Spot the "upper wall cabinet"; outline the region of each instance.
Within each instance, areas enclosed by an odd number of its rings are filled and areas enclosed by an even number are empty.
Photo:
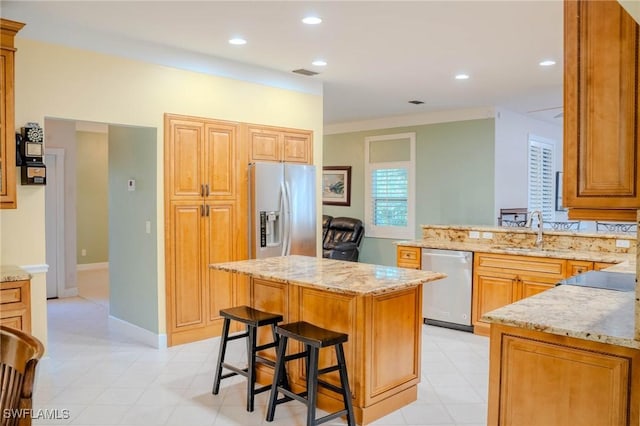
[[[253,125],[249,125],[247,131],[249,141],[250,161],[280,161],[284,162],[312,164],[312,132],[282,128]]]
[[[579,0],[566,0],[565,6],[564,139],[564,202],[569,209],[569,218],[576,219],[636,220],[636,209],[640,208],[640,194],[638,170],[640,163],[640,152],[638,145],[640,114],[638,107],[640,99],[638,25],[616,0],[597,1]]]
[[[17,33],[25,24],[0,18],[1,45],[0,52],[0,209],[17,209],[16,192],[15,138],[14,97],[14,38]]]

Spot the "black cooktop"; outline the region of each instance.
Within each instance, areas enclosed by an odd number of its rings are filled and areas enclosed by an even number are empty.
[[[569,285],[589,287],[621,291],[635,291],[635,274],[629,273],[598,271],[589,271],[566,279],[559,282],[558,285]]]

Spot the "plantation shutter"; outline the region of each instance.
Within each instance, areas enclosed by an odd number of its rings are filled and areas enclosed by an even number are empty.
[[[542,212],[544,220],[554,220],[554,147],[550,144],[534,140],[530,140],[529,145],[529,164],[528,187],[528,207],[530,211],[539,210]]]
[[[376,226],[397,226],[406,227],[408,223],[408,170],[405,168],[374,168],[371,172],[371,197],[373,217],[373,224]]]

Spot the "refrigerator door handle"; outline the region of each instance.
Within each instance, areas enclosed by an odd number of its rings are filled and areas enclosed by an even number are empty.
[[[290,236],[290,226],[291,203],[289,187],[286,182],[281,182],[281,189],[283,197],[283,201],[282,218],[283,222],[282,255],[286,256],[290,254],[291,245]]]

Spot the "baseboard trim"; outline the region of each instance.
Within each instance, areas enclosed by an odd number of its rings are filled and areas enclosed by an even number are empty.
[[[108,269],[109,267],[109,262],[97,262],[99,263],[78,264],[77,265],[77,271],[93,270],[100,269]]]
[[[166,334],[157,334],[136,325],[110,315],[109,316],[109,327],[123,333],[132,338],[152,347],[160,349],[167,349],[167,338]]]

